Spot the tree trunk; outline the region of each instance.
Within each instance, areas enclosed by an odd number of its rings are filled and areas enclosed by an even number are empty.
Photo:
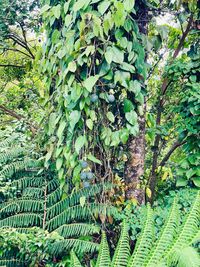
[[[143,204],[145,200],[145,191],[141,186],[141,177],[143,176],[144,172],[145,150],[145,116],[141,116],[139,120],[140,131],[138,136],[136,137],[131,138],[128,144],[129,158],[128,162],[127,162],[125,174],[126,192],[126,199],[136,199],[138,203],[139,204]]]
[[[130,138],[127,148],[129,153],[129,158],[125,170],[126,199],[135,199],[139,205],[145,203],[145,189],[141,185],[141,179],[144,173],[145,153],[145,122],[146,104],[144,104],[144,114],[138,118],[139,128],[139,136]],[[137,1],[139,8],[139,13],[137,13],[138,19],[138,23],[139,29],[141,33],[147,35],[148,10],[147,7],[143,1]]]

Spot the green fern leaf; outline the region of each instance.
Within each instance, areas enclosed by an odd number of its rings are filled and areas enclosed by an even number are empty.
[[[175,200],[173,204],[167,220],[160,235],[156,244],[151,251],[151,252],[147,260],[144,265],[144,266],[153,267],[157,265],[165,252],[170,246],[172,244],[174,237],[176,233],[179,222],[179,212],[177,206],[177,201]]]
[[[130,259],[128,263],[128,267],[138,267],[143,266],[144,263],[152,247],[153,241],[153,217],[153,212],[150,206],[148,204],[147,211],[147,215],[145,224],[142,232],[140,235],[140,237],[137,242],[136,245],[134,252]]]
[[[102,232],[102,237],[100,247],[99,254],[97,260],[96,266],[94,267],[110,267],[111,263],[110,254],[108,245],[106,236],[105,232]]]
[[[51,254],[54,255],[59,255],[63,253],[63,252],[66,253],[66,251],[69,251],[73,249],[76,253],[92,253],[98,250],[99,246],[98,244],[88,241],[76,239],[66,239],[53,243],[49,249]]]
[[[129,259],[130,254],[129,237],[128,230],[128,226],[126,222],[124,221],[122,225],[122,228],[120,238],[117,245],[112,262],[111,267],[126,267]]]
[[[70,267],[82,267],[82,266],[79,260],[74,252],[75,251],[71,251],[70,256]]]
[[[56,229],[56,233],[57,232],[62,236],[65,238],[67,238],[77,236],[84,236],[91,235],[97,233],[99,233],[100,229],[98,226],[90,224],[82,223],[71,223],[73,224],[63,225]]]

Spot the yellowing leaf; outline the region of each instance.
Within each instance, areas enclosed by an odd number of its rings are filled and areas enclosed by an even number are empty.
[[[83,197],[80,197],[80,204],[82,208],[84,206],[86,201],[86,197],[85,196],[81,196]]]
[[[152,194],[151,190],[149,189],[151,188],[146,188],[146,194],[148,198],[151,198]]]

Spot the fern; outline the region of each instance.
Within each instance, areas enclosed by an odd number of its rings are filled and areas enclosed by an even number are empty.
[[[168,260],[168,265],[174,265],[178,267],[199,267],[200,265],[200,259],[199,255],[195,249],[191,247],[185,247],[182,249],[175,249],[173,252],[173,256],[172,258]]]
[[[111,263],[110,262],[110,255],[106,236],[104,232],[102,234],[102,239],[96,265],[96,267],[131,267],[129,266],[143,267],[200,267],[200,258],[196,250],[191,246],[193,242],[199,241],[199,219],[200,221],[199,213],[200,197],[198,193],[197,196],[191,209],[186,219],[182,224],[182,229],[179,228],[179,215],[177,201],[175,200],[169,213],[168,217],[159,236],[157,241],[153,244],[154,239],[153,230],[153,212],[150,206],[148,206],[146,221],[142,232],[137,242],[131,258],[129,256],[129,245],[128,228],[126,222],[123,222],[120,238]]]
[[[24,156],[26,154],[26,150],[23,148],[17,148],[15,147],[10,150],[7,150],[0,154],[0,162],[1,164],[5,164],[5,163],[21,156]]]
[[[37,174],[40,163],[30,157],[28,158],[18,153],[18,149],[14,148],[16,153],[7,153],[8,157],[8,163],[0,170],[0,174],[3,180],[12,180],[10,187],[15,187],[17,192],[17,197],[9,199],[0,205],[0,228],[5,227],[16,228],[16,231],[27,233],[31,227],[38,227],[46,229],[50,232],[57,232],[64,239],[51,245],[51,252],[57,254],[69,251],[73,248],[77,252],[93,252],[98,249],[98,244],[80,239],[76,237],[86,237],[93,234],[99,233],[99,227],[87,222],[89,221],[94,222],[97,214],[102,214],[106,217],[106,214],[116,213],[117,210],[104,204],[99,204],[91,201],[93,197],[105,190],[108,190],[113,186],[109,184],[101,185],[96,185],[86,188],[78,190],[74,190],[71,194],[63,199],[58,180],[50,175],[43,173]],[[80,199],[84,196],[86,201],[84,206],[80,205]],[[28,150],[26,154],[30,156]],[[12,162],[9,161],[12,157]]]
[[[20,161],[13,162],[9,164],[4,167],[3,168],[0,172],[0,177],[5,179],[3,180],[5,180],[12,177],[16,172],[19,172],[25,170],[29,168],[34,168],[38,166],[39,166],[38,162],[33,160],[34,159],[26,158]]]
[[[42,224],[42,219],[40,215],[33,213],[27,213],[23,214],[19,214],[8,217],[4,219],[0,220],[0,228],[3,227],[12,227],[10,228],[24,227],[39,226],[43,225]]]
[[[3,267],[25,267],[26,265],[24,262],[16,259],[11,259],[7,260],[3,259],[0,259],[0,266]]]
[[[92,253],[98,250],[99,246],[99,245],[93,242],[88,241],[84,240],[76,239],[65,239],[54,243],[50,246],[49,251],[52,255],[56,255],[56,256],[61,254],[65,251],[70,251],[73,247],[73,250],[77,253],[83,253],[87,252]]]
[[[163,227],[163,229],[159,238],[154,247],[151,251],[150,255],[145,263],[145,266],[152,267],[156,265],[163,256],[163,255],[173,241],[175,235],[179,224],[179,214],[177,206],[176,200],[175,200],[172,206],[171,210],[169,214],[168,219]]]
[[[100,228],[98,226],[90,224],[82,223],[74,223],[67,225],[63,225],[56,229],[56,233],[57,232],[62,236],[66,238],[67,238],[75,236],[85,236],[98,233],[100,232]]]
[[[97,260],[96,267],[110,267],[111,262],[109,248],[106,235],[105,232],[102,232],[102,236],[101,241],[99,253]]]
[[[145,225],[138,241],[137,242],[134,252],[128,263],[128,267],[138,267],[143,265],[146,259],[149,254],[152,247],[153,241],[153,232],[154,234],[153,227],[153,213],[151,208],[148,204],[147,216],[146,220]]]
[[[79,260],[74,252],[75,251],[71,251],[70,256],[70,267],[82,267],[82,266]]]
[[[127,265],[128,260],[130,255],[129,238],[128,231],[128,226],[126,222],[124,220],[122,228],[121,233],[120,239],[119,239],[117,247],[115,251],[111,266],[112,267],[126,267]]]
[[[3,215],[7,215],[18,212],[41,212],[43,209],[43,201],[39,200],[29,199],[16,199],[18,200],[11,201],[3,204],[1,209],[0,210],[0,219]]]

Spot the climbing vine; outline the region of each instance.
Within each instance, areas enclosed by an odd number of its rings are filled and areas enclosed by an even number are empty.
[[[48,109],[46,128],[46,145],[47,149],[46,160],[46,167],[50,167],[52,158],[56,159],[56,167],[61,184],[64,186],[66,177],[71,178],[74,184],[79,186],[82,179],[84,187],[88,187],[94,178],[101,181],[114,179],[114,173],[121,168],[118,161],[126,161],[125,149],[124,147],[131,136],[135,136],[139,133],[138,116],[143,114],[144,96],[145,92],[143,82],[146,76],[144,43],[144,37],[140,32],[136,21],[139,4],[133,0],[87,0],[69,1],[46,0],[41,10],[45,25],[46,41],[42,48],[42,53],[40,61],[46,85],[46,105]]]

